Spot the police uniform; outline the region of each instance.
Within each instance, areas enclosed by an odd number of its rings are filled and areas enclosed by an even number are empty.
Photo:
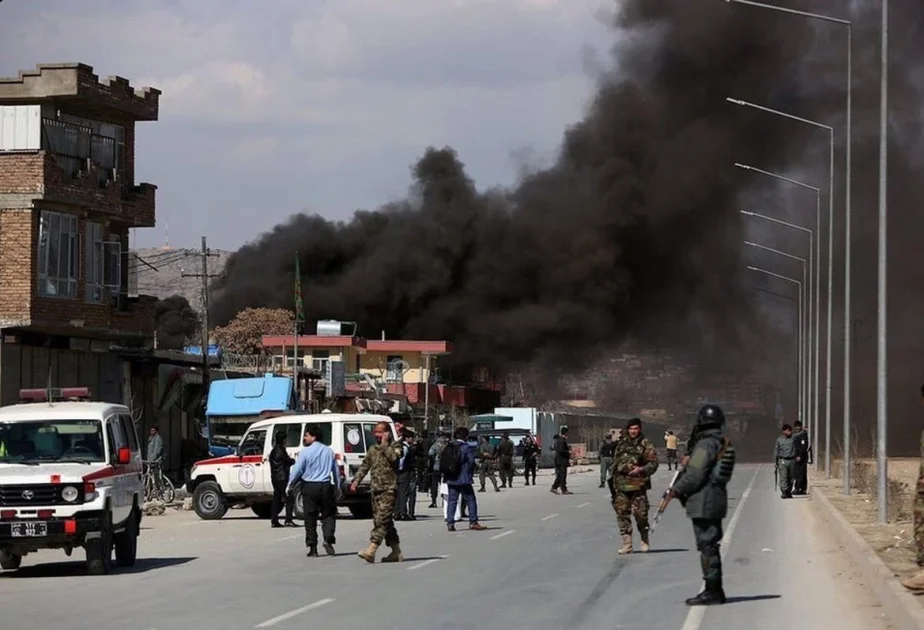
[[[793,476],[792,493],[798,495],[804,495],[807,491],[807,469],[809,461],[811,447],[809,443],[808,433],[802,428],[801,424],[796,423],[792,437],[795,450],[795,455],[796,459],[793,465]]]
[[[779,486],[782,498],[792,498],[792,484],[794,476],[794,469],[796,450],[792,436],[780,435],[777,439],[775,445],[775,452],[774,456],[777,468]],[[784,425],[784,430],[790,429],[789,425]]]
[[[686,509],[687,515],[692,521],[695,538],[700,557],[705,587],[701,593],[685,601],[688,605],[703,605],[724,604],[726,600],[723,585],[720,542],[723,535],[722,522],[727,515],[728,503],[726,486],[732,477],[735,459],[734,450],[723,433],[724,414],[718,406],[706,405],[700,409],[694,433],[690,441],[690,458],[672,490],[672,495],[677,496]]]

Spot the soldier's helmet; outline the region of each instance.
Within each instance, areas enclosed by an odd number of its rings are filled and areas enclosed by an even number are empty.
[[[703,427],[708,426],[723,426],[725,422],[725,417],[723,412],[719,406],[710,404],[707,404],[700,408],[697,417],[697,426]]]

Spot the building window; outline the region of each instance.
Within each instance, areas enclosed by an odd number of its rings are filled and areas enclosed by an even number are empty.
[[[79,272],[78,251],[78,221],[76,216],[42,210],[40,216],[38,255],[38,292],[40,296],[72,298],[76,296]]]
[[[125,129],[121,126],[65,115],[58,118],[43,118],[43,147],[53,153],[62,169],[70,176],[74,176],[81,171],[85,171],[87,162],[93,163],[100,170],[99,175],[101,186],[112,179],[114,173],[124,169],[125,159]]]
[[[86,255],[86,301],[92,303],[101,303],[103,299],[104,275],[105,266],[104,261],[104,245],[102,224],[94,222],[87,222],[86,227],[85,247]]]
[[[387,382],[398,383],[403,382],[405,369],[406,365],[401,355],[387,355],[387,367],[386,380]]]
[[[111,235],[110,240],[103,243],[104,273],[104,285],[110,294],[113,306],[118,307],[121,294],[121,281],[122,277],[121,268],[121,260],[122,254],[121,243],[116,235]]]

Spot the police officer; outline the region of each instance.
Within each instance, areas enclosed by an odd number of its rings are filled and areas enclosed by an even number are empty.
[[[536,486],[536,479],[538,464],[538,459],[540,452],[539,447],[532,435],[527,435],[523,449],[525,486],[530,486],[530,474],[532,477],[532,485]]]
[[[724,414],[718,406],[709,404],[700,409],[689,445],[691,453],[683,471],[671,491],[669,496],[678,498],[685,507],[688,516],[692,521],[697,547],[700,553],[705,587],[701,593],[685,601],[688,606],[725,604],[726,598],[723,587],[721,558],[719,544],[723,535],[722,522],[727,514],[728,502],[726,486],[732,476],[735,459],[734,449],[723,434]]]
[[[485,435],[481,436],[481,443],[478,449],[479,458],[481,462],[479,475],[480,487],[479,492],[485,492],[486,481],[486,477],[490,479],[493,485],[495,492],[500,492],[496,476],[497,454],[497,447],[489,441],[488,436]]]
[[[611,470],[613,463],[613,457],[616,446],[616,442],[612,438],[612,434],[606,434],[604,443],[601,446],[599,451],[600,465],[600,479],[599,488],[604,488],[611,475]]]
[[[811,446],[809,442],[808,434],[803,428],[801,421],[796,421],[793,425],[793,433],[792,437],[795,450],[795,458],[793,466],[793,478],[792,493],[795,495],[805,495],[807,491],[807,469],[811,455]]]
[[[775,443],[775,453],[774,455],[778,476],[779,487],[781,492],[781,498],[785,499],[792,498],[792,484],[796,451],[792,436],[792,427],[788,424],[782,425],[782,433],[777,439]]]
[[[499,460],[499,465],[501,481],[501,488],[513,487],[514,466],[513,462],[515,454],[515,444],[511,441],[508,432],[503,432],[501,440],[497,448],[497,453]]]

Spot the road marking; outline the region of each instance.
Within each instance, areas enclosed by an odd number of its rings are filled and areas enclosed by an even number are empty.
[[[582,508],[591,505],[591,503],[589,502],[585,502],[585,503],[578,505],[577,508]]]
[[[541,521],[546,521],[554,518],[560,516],[560,514],[559,513],[555,513],[553,514],[552,514],[542,518]]]
[[[433,558],[407,568],[409,571],[418,569],[445,559],[449,557],[449,556],[444,555],[437,558]]]
[[[335,598],[326,598],[305,606],[286,613],[268,620],[254,627],[257,628],[264,628],[273,626],[281,622],[306,612],[320,607],[335,601]]]
[[[517,530],[508,530],[508,531],[498,534],[494,536],[490,537],[490,540],[494,540],[499,539],[512,534]]]
[[[749,496],[761,467],[759,464],[758,467],[740,499],[722,539],[721,552],[721,557],[724,562],[731,543],[733,534],[742,512],[742,508]],[[701,628],[706,610],[704,606],[691,607],[681,630],[698,630]]]

